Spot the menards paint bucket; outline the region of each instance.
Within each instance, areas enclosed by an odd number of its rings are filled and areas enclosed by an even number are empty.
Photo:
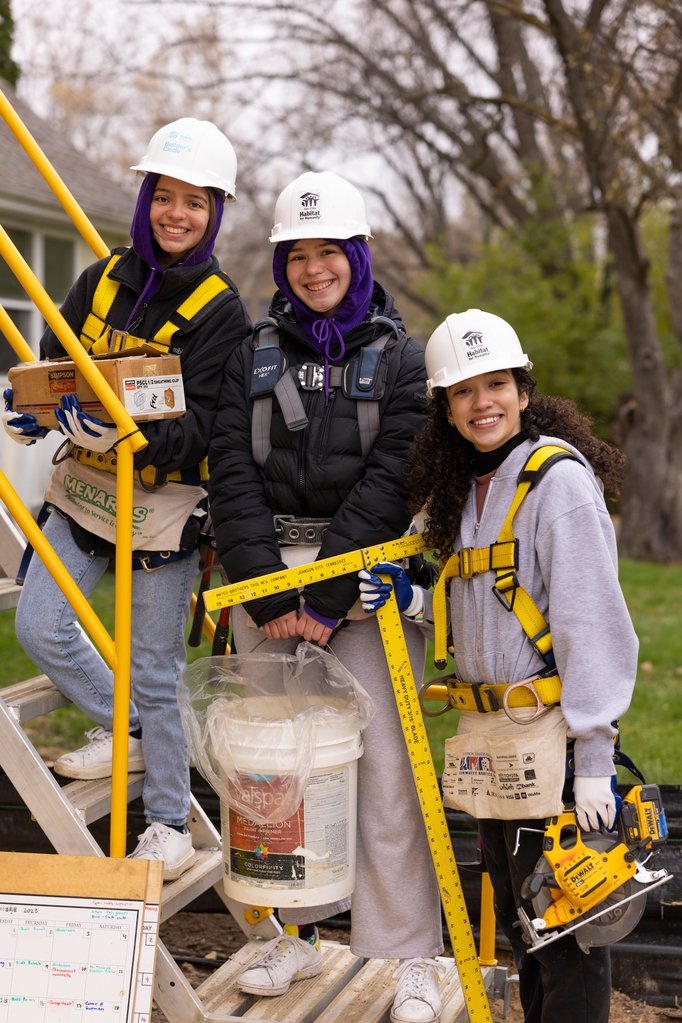
[[[357,761],[362,753],[361,734],[354,714],[338,712],[315,725],[315,745],[313,766],[299,806],[292,816],[270,823],[259,823],[221,801],[221,821],[224,856],[224,886],[226,895],[246,904],[272,904],[280,908],[327,904],[349,896],[354,888],[357,796]],[[222,725],[229,731],[230,752],[239,775],[242,798],[272,821],[271,803],[287,785],[297,759],[297,736],[294,721],[281,718],[266,720],[260,715],[247,713],[248,705],[264,703],[247,699]]]

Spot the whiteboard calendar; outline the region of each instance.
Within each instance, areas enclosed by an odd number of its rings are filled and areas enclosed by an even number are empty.
[[[134,1015],[135,990],[146,978],[137,974],[141,947],[149,937],[149,917],[145,928],[145,903],[141,900],[0,894],[0,1023],[143,1023],[138,1013]],[[150,953],[145,948],[142,959]]]

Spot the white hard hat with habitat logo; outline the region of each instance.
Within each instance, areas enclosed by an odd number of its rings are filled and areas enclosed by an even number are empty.
[[[532,363],[523,351],[517,334],[507,321],[496,315],[477,309],[469,309],[462,313],[449,315],[435,330],[427,343],[425,354],[428,389],[446,387],[477,375],[499,370],[523,367],[528,369],[532,368]]]
[[[357,189],[345,179],[330,171],[303,173],[283,189],[277,200],[275,208],[275,221],[270,237],[271,243],[308,238],[345,239],[357,236],[372,237],[367,220],[364,201]]]
[[[235,202],[235,187],[237,168],[237,157],[233,147],[225,135],[212,122],[185,117],[165,125],[152,136],[144,156],[131,170],[168,176],[199,187],[213,188],[223,192],[227,202]]]

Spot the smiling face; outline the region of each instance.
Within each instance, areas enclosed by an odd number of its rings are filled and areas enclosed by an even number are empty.
[[[183,254],[195,248],[204,237],[209,223],[210,209],[209,193],[207,189],[189,184],[167,176],[161,176],[154,191],[150,209],[150,221],[153,237],[164,254],[160,264],[166,266],[179,260]]]
[[[478,451],[486,452],[494,450],[521,432],[521,413],[529,401],[525,392],[520,393],[512,372],[506,369],[473,377],[452,385],[446,389],[451,422],[462,436],[471,442]]]
[[[331,316],[339,307],[345,297],[351,282],[351,270],[349,262],[343,250],[337,245],[322,239],[302,239],[295,241],[287,257],[286,273],[289,284],[296,297],[321,316]]]

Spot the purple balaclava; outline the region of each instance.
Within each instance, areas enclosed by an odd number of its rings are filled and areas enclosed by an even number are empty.
[[[127,320],[126,327],[133,322],[138,309],[143,303],[148,302],[159,289],[164,272],[171,267],[161,267],[159,263],[158,250],[151,231],[150,217],[151,203],[160,175],[155,173],[147,173],[144,178],[139,191],[130,231],[133,251],[150,267],[150,273],[142,293],[134,306]],[[221,223],[224,206],[224,194],[212,188],[215,209],[215,222],[210,235],[205,236],[194,251],[186,258],[182,258],[172,265],[195,266],[211,255]]]
[[[341,305],[333,315],[321,317],[296,296],[289,283],[286,272],[288,254],[295,244],[295,240],[281,242],[276,245],[273,257],[273,278],[277,286],[293,307],[297,322],[315,348],[324,356],[325,374],[325,397],[329,398],[328,373],[329,363],[339,362],[345,354],[344,335],[364,320],[370,305],[374,283],[371,266],[371,253],[368,243],[362,238],[357,236],[349,239],[326,239],[341,248],[348,260],[351,272],[351,281]]]

